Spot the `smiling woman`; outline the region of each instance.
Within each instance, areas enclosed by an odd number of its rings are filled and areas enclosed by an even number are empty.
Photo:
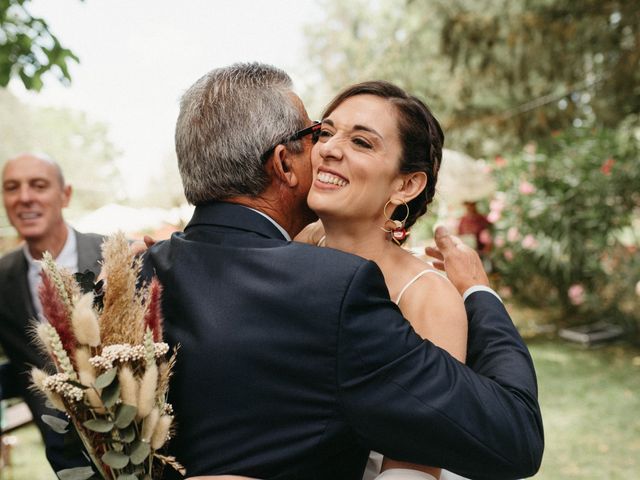
[[[406,238],[408,229],[426,210],[433,197],[442,154],[444,136],[438,122],[424,103],[389,82],[373,81],[348,87],[331,102],[324,113],[319,139],[312,151],[314,179],[308,198],[309,205],[320,217],[326,233],[323,245],[347,251],[375,261],[381,269],[391,296],[418,333],[449,352],[460,361],[465,361],[467,332],[465,309],[459,294],[451,284],[435,270],[399,246]],[[379,479],[439,478],[440,468],[398,462],[373,453],[364,479],[369,479],[381,472]]]

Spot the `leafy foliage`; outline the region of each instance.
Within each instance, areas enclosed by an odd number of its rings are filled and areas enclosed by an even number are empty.
[[[633,318],[640,323],[635,286],[640,279],[640,261],[637,254],[640,242],[632,225],[640,210],[640,174],[637,167],[640,154],[640,123],[636,116],[615,130],[596,128],[571,129],[537,145],[529,143],[521,153],[498,158],[496,174],[501,191],[492,203],[490,217],[495,223],[493,261],[504,283],[510,286],[517,297],[537,305],[559,303],[570,318],[586,313],[598,316],[613,314],[616,319]]]
[[[71,79],[68,69],[69,61],[79,62],[78,57],[70,50],[64,47],[55,35],[51,32],[47,23],[41,18],[31,16],[27,6],[30,0],[0,0],[0,86],[6,87],[13,76],[20,77],[26,89],[38,91],[43,87],[42,76],[47,73],[53,73],[61,83],[68,83]]]
[[[319,81],[330,89],[319,92],[325,99],[347,84],[365,79],[380,78],[395,82],[425,100],[441,118],[448,137],[448,146],[478,156],[502,152],[526,141],[543,139],[553,131],[583,124],[614,127],[629,114],[640,113],[640,10],[634,1],[594,0],[575,2],[567,0],[380,0],[376,2],[325,0],[326,18],[308,28],[309,55],[320,74]]]
[[[119,152],[109,138],[106,125],[90,120],[85,113],[61,108],[48,108],[27,106],[6,89],[0,89],[0,166],[5,160],[24,152],[44,152],[58,161],[65,175],[65,180],[74,187],[71,208],[82,211],[97,208],[115,199],[124,197],[121,180],[114,160]],[[4,210],[0,208],[0,236],[14,236],[14,231],[8,225]]]
[[[324,0],[325,17],[307,28],[309,57],[327,90],[316,91],[325,100],[350,83],[374,78],[390,80],[425,100],[439,117],[447,137],[446,146],[479,157],[498,157],[495,167],[502,193],[492,202],[498,247],[494,250],[494,262],[506,287],[511,288],[516,296],[539,307],[551,303],[560,304],[569,320],[586,314],[639,321],[637,294],[640,268],[637,233],[640,214],[637,171],[640,137],[640,8],[631,0],[507,0],[388,0],[347,2]]]

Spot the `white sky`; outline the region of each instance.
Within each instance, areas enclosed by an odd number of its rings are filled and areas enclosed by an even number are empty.
[[[85,0],[34,0],[28,6],[33,15],[43,17],[62,44],[78,55],[80,64],[71,64],[72,85],[64,88],[53,78],[46,78],[44,89],[38,93],[25,92],[17,80],[12,81],[11,90],[29,104],[59,106],[86,111],[92,120],[98,120],[108,125],[111,139],[123,153],[116,161],[127,182],[127,190],[132,196],[144,189],[150,167],[166,158],[173,150],[173,133],[180,95],[202,75],[213,68],[241,61],[262,61],[284,68],[293,78],[298,91],[314,81],[310,71],[305,74],[303,25],[310,23],[321,14],[317,0]]]

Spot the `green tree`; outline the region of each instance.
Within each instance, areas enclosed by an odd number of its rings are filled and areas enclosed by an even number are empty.
[[[42,77],[47,73],[52,73],[61,83],[68,83],[71,79],[68,69],[69,61],[79,62],[78,57],[70,50],[62,45],[56,36],[52,33],[44,19],[32,16],[28,8],[29,0],[0,0],[0,86],[7,86],[12,77],[16,76],[20,78],[27,89],[38,91],[43,87]]]
[[[326,0],[325,17],[308,28],[309,54],[322,82],[334,92],[348,83],[367,78],[383,78],[398,83],[427,101],[442,120],[448,135],[448,145],[478,156],[496,153],[525,141],[544,138],[554,131],[581,125],[615,127],[628,115],[640,112],[640,10],[634,0],[587,0],[580,2],[564,0],[390,0],[345,2]]]
[[[491,203],[490,217],[494,222],[494,238],[493,261],[502,282],[510,287],[518,298],[534,305],[560,304],[566,318],[584,322],[585,313],[618,320],[633,319],[640,325],[635,287],[640,280],[640,258],[637,254],[640,239],[632,226],[640,205],[640,176],[637,165],[640,154],[640,117],[630,115],[627,121],[614,130],[607,128],[576,128],[555,136],[538,145],[529,144],[521,152],[508,155],[495,162],[498,174],[500,193]]]

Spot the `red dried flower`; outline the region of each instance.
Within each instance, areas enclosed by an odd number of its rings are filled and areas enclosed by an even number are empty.
[[[154,342],[161,342],[163,334],[162,327],[163,319],[161,305],[162,286],[156,276],[151,280],[147,310],[146,308],[144,320],[145,327],[149,328],[153,333]]]
[[[77,343],[72,327],[68,311],[60,296],[56,287],[45,271],[41,271],[42,283],[39,289],[39,296],[42,306],[44,316],[56,330],[64,348],[72,361],[73,361]]]

